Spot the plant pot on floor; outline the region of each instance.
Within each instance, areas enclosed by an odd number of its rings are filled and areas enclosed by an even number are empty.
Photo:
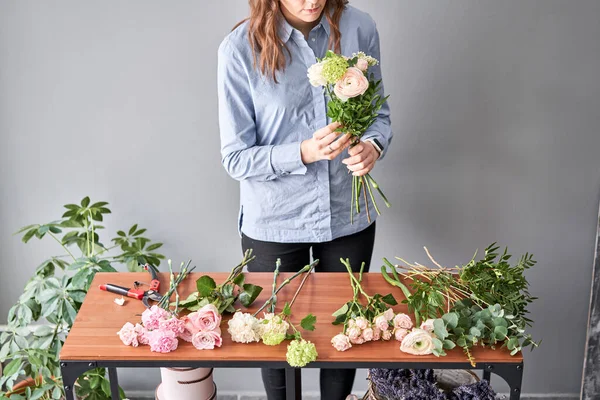
[[[213,368],[160,368],[161,372],[161,384],[157,387],[155,397],[158,400],[211,400],[216,399],[217,391],[216,385],[213,380]]]

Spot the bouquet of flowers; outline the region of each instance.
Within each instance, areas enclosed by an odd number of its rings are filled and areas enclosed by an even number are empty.
[[[342,126],[336,130],[346,132],[352,136],[351,146],[358,144],[365,131],[374,123],[378,115],[378,112],[389,96],[382,97],[380,93],[381,80],[375,81],[373,74],[367,73],[370,66],[378,65],[378,60],[362,52],[354,53],[350,58],[328,51],[323,59],[317,59],[318,62],[310,67],[307,74],[311,84],[316,87],[323,86],[328,97],[327,116],[334,122],[339,122]],[[351,223],[355,212],[360,213],[360,198],[362,190],[367,216],[370,223],[370,219],[367,192],[377,213],[380,214],[372,190],[376,188],[388,208],[390,204],[377,183],[368,173],[364,176],[353,176],[351,208]]]
[[[335,318],[333,325],[343,324],[343,331],[332,338],[331,343],[336,350],[343,351],[350,349],[353,344],[362,344],[370,341],[389,340],[393,337],[401,342],[408,334],[413,325],[411,318],[407,315],[402,313],[395,314],[389,306],[398,305],[392,294],[385,295],[377,294],[371,296],[366,293],[361,285],[364,266],[364,262],[361,266],[358,279],[353,273],[348,259],[341,259],[349,274],[351,285],[353,289],[353,299],[345,304],[333,314]],[[359,300],[360,294],[368,301],[364,306]]]
[[[231,335],[232,341],[241,343],[258,342],[262,340],[264,344],[273,346],[278,345],[287,339],[292,339],[287,348],[286,358],[289,364],[294,367],[302,367],[315,360],[318,355],[314,344],[302,338],[302,334],[290,320],[292,307],[299,293],[318,260],[306,266],[291,277],[285,280],[278,286],[277,281],[281,260],[277,260],[273,281],[271,296],[265,302],[254,314],[237,312],[228,323],[228,331]],[[279,314],[275,314],[277,295],[284,287],[301,274],[305,275],[290,303],[286,303],[283,309]],[[315,329],[316,317],[310,313],[301,320],[300,325],[303,329],[311,331]],[[264,314],[264,318],[259,319],[255,317],[265,308],[269,311]],[[287,333],[291,327],[293,333]]]

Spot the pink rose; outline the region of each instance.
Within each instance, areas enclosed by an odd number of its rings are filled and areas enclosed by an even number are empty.
[[[432,333],[434,330],[434,323],[433,325],[434,319],[428,319],[421,324],[420,329],[422,329],[430,333]]]
[[[209,349],[211,350],[217,347],[221,347],[222,343],[221,332],[218,327],[217,330],[207,331],[200,331],[194,334],[191,341],[195,348],[201,350]]]
[[[382,331],[379,328],[375,327],[373,329],[373,341],[377,341],[380,340]]]
[[[358,328],[362,330],[366,329],[369,325],[369,324],[368,320],[364,317],[357,317],[355,321]]]
[[[214,330],[220,326],[221,320],[221,316],[218,311],[218,309],[212,304],[207,304],[201,308],[197,311],[189,314],[189,318],[198,329],[200,331],[210,331]]]
[[[388,329],[389,327],[389,323],[385,315],[379,315],[379,316],[375,318],[374,323],[376,327],[382,331],[384,331]]]
[[[149,339],[147,335],[148,333],[147,329],[143,326],[139,324],[136,324],[134,329],[137,335],[137,339],[139,343],[139,344],[148,345],[149,343]]]
[[[163,353],[167,353],[173,351],[178,347],[178,343],[177,336],[170,330],[155,330],[149,333],[149,343],[151,351],[156,352]]]
[[[358,68],[354,67],[350,67],[338,82],[334,85],[334,92],[339,99],[343,102],[347,101],[350,98],[356,97],[363,94],[367,90],[369,83],[363,72]]]
[[[191,342],[193,336],[198,330],[191,320],[190,320],[188,316],[186,315],[187,316],[183,316],[180,320],[182,321],[183,325],[183,330],[179,335],[180,338],[187,342]]]
[[[363,72],[366,72],[369,66],[368,62],[367,60],[363,58],[360,58],[357,60],[356,67],[359,69]]]
[[[146,329],[151,330],[158,329],[160,321],[167,319],[171,316],[167,311],[155,305],[154,304],[151,308],[147,309],[143,312],[141,317],[143,325]]]
[[[392,309],[390,308],[383,313],[383,315],[387,321],[389,321],[393,320],[394,316],[394,313]]]
[[[373,340],[374,333],[372,328],[367,328],[362,332],[362,336],[365,341],[369,341]]]
[[[392,335],[392,331],[391,330],[387,330],[382,332],[382,339],[386,341],[389,341],[391,339]]]
[[[351,348],[352,346],[350,342],[350,340],[347,335],[342,334],[338,334],[332,338],[331,342],[334,348],[339,351],[345,351]]]
[[[394,332],[395,338],[397,341],[402,342],[403,339],[408,335],[409,331],[406,329],[401,328],[397,328]]]
[[[354,319],[350,319],[348,322],[348,328],[351,328],[355,326],[356,324],[356,323]]]
[[[410,329],[414,326],[413,325],[412,321],[408,315],[402,313],[398,314],[394,317],[394,328]]]
[[[348,337],[352,340],[359,338],[361,335],[361,330],[356,326],[355,326],[348,329],[347,332]]]
[[[133,324],[129,322],[126,322],[118,333],[117,333],[122,342],[127,346],[131,345],[134,347],[138,347],[138,335]]]
[[[365,343],[365,339],[361,336],[358,336],[360,337],[354,339],[350,339],[350,340],[352,344],[361,344]]]
[[[169,319],[159,321],[159,328],[157,329],[164,330],[170,330],[177,335],[182,334],[185,328],[184,323],[184,322],[174,317]]]

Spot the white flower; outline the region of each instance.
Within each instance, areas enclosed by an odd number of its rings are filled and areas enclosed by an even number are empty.
[[[411,331],[402,341],[400,346],[400,350],[406,353],[416,355],[423,355],[432,354],[434,348],[433,337],[430,333],[422,329],[416,328]]]
[[[366,55],[364,52],[360,51],[361,52],[353,53],[353,57],[357,57],[360,60],[365,60],[368,64],[369,66],[373,66],[378,64],[379,62],[378,60],[371,56]]]
[[[326,79],[322,76],[323,68],[323,63],[319,62],[312,65],[308,70],[307,75],[309,79],[311,85],[317,87],[321,86],[325,86],[327,83]]]
[[[275,315],[272,313],[264,313],[265,318],[258,321],[257,332],[266,344],[267,340],[264,339],[268,338],[272,339],[275,337],[281,338],[283,340],[289,328],[289,323],[283,320],[279,315]],[[274,340],[270,340],[272,342]]]
[[[366,329],[369,325],[369,321],[364,317],[357,317],[355,321],[357,327],[362,330]]]
[[[228,323],[228,331],[231,335],[232,341],[242,343],[256,342],[260,341],[259,328],[259,322],[255,317],[248,313],[244,313],[237,311]]]

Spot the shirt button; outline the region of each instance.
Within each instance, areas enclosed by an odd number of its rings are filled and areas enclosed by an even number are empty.
[[[312,38],[312,41],[315,42],[317,40],[314,38]]]

